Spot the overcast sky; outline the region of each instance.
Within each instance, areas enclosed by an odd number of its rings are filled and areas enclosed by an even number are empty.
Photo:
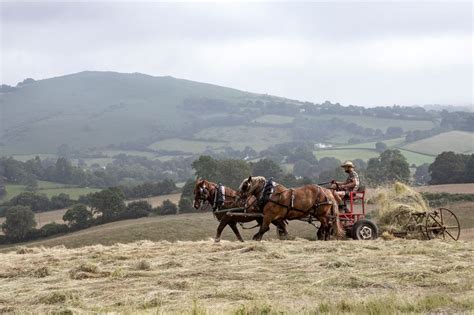
[[[471,2],[304,2],[176,3],[138,2],[7,2],[1,3],[1,83],[13,85],[27,77],[40,79],[87,70],[106,70],[122,72],[139,72],[159,76],[165,75],[226,86],[254,92],[271,94],[305,101],[318,102],[328,100],[346,105],[351,104],[370,106],[380,105],[449,104],[465,105],[473,103],[473,7]]]

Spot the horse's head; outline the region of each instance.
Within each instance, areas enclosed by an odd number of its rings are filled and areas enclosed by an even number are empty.
[[[248,178],[243,181],[239,187],[239,190],[241,197],[247,197],[251,195],[255,195],[257,194],[262,190],[266,180],[264,177],[260,176],[249,176]]]
[[[203,201],[207,201],[209,199],[210,193],[211,184],[207,181],[203,179],[200,179],[196,181],[194,188],[194,201],[193,205],[195,209],[199,209]]]

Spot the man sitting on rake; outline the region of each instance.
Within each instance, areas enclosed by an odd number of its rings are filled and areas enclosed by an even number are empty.
[[[345,161],[341,166],[348,175],[346,181],[342,182],[337,182],[336,180],[332,180],[330,188],[335,190],[335,193],[343,200],[348,199],[350,192],[354,192],[358,191],[360,184],[359,176],[354,169],[354,164],[350,161]],[[347,212],[345,205],[344,206],[344,210]]]

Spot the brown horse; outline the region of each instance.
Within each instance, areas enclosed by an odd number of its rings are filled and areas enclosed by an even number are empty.
[[[237,227],[237,223],[245,223],[255,221],[257,221],[259,226],[263,221],[261,217],[232,216],[224,212],[215,211],[215,203],[218,186],[217,184],[203,179],[196,181],[194,189],[194,209],[200,209],[202,202],[207,203],[213,207],[213,211],[216,218],[220,223],[217,229],[215,240],[215,242],[219,242],[221,237],[221,233],[227,225],[229,225],[239,241],[243,242],[243,239]],[[224,204],[220,206],[220,209],[228,209],[241,207],[244,208],[246,213],[256,213],[260,210],[257,205],[256,198],[252,196],[246,199],[241,199],[237,191],[233,190],[229,187],[225,187],[224,200]],[[283,222],[275,222],[280,238],[285,238],[288,234],[286,230],[286,224]]]
[[[293,189],[288,189],[281,185],[277,185],[274,192],[269,198],[264,206],[263,211],[264,216],[262,224],[258,233],[254,235],[253,240],[261,240],[262,236],[269,230],[269,223],[282,220],[290,220],[303,218],[311,215],[315,217],[320,221],[321,225],[317,232],[318,239],[329,240],[332,226],[330,218],[335,217],[335,224],[334,229],[338,237],[342,236],[343,232],[339,219],[338,203],[331,191],[317,185],[307,185]],[[259,176],[255,177],[250,176],[249,178],[244,180],[239,188],[242,195],[252,195],[259,199],[267,181],[264,177]]]

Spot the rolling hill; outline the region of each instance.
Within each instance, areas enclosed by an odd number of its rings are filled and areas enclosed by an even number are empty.
[[[155,77],[142,74],[126,74],[110,72],[95,72],[87,71],[80,73],[42,80],[24,85],[12,92],[0,94],[0,101],[3,126],[0,131],[0,139],[4,153],[55,153],[58,146],[64,143],[78,148],[100,146],[152,137],[157,130],[173,130],[182,128],[196,118],[179,109],[185,99],[209,97],[225,100],[232,104],[245,101],[258,95],[218,86],[167,77]]]
[[[457,153],[474,154],[474,133],[470,132],[456,131],[450,131],[443,133],[428,138],[409,143],[403,146],[402,149],[404,149],[423,154],[433,155],[434,156],[439,154],[444,151],[452,151]]]

